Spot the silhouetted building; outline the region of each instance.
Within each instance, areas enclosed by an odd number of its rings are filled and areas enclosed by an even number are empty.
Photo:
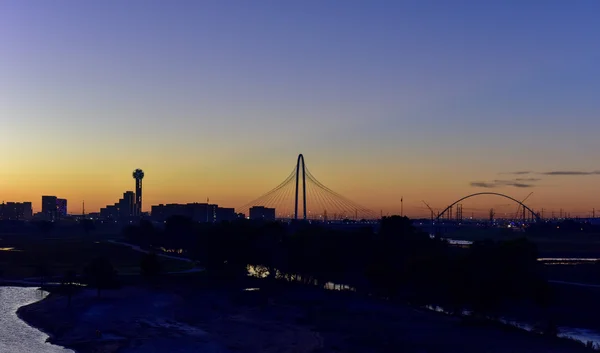
[[[187,217],[196,222],[209,223],[225,221],[229,221],[235,219],[235,210],[231,208],[222,208],[217,205],[205,203],[189,203],[187,204],[161,204],[152,206],[151,211],[151,215],[152,219],[159,222],[163,222],[172,216],[180,216]]]
[[[32,206],[31,202],[9,202],[0,204],[0,220],[30,220],[33,215]]]
[[[65,199],[57,198],[56,201],[56,207],[57,217],[59,218],[63,218],[67,216],[67,200]]]
[[[136,213],[135,194],[133,191],[127,191],[119,201],[113,205],[109,205],[105,207],[100,209],[100,218],[114,220],[122,220],[134,217]]]
[[[160,205],[155,205],[151,207],[151,216],[153,220],[160,222],[164,222],[170,217],[174,215],[189,217],[192,215],[188,215],[185,208],[185,205],[181,204],[158,204]]]
[[[136,195],[131,191],[127,191],[119,201],[117,205],[119,209],[119,213],[121,218],[126,218],[130,217],[137,216],[136,202]]]
[[[105,207],[100,209],[100,218],[105,219],[115,220],[119,218],[119,213],[118,209],[117,204],[113,205],[108,205]]]
[[[178,216],[187,217],[197,222],[208,222],[210,218],[209,215],[209,205],[202,203],[191,203],[187,204],[160,204],[151,207],[151,216],[155,221],[162,222],[166,221],[169,217]]]
[[[253,220],[263,219],[264,220],[274,221],[276,217],[275,216],[275,209],[273,208],[269,208],[262,206],[255,206],[250,208],[249,213],[249,218]]]
[[[55,196],[49,196],[45,195],[47,196],[42,196],[42,209],[41,213],[43,218],[47,220],[53,221],[67,216],[67,199],[61,199]]]
[[[58,198],[55,196],[42,196],[42,210],[41,212],[43,217],[48,220],[55,220],[57,216],[57,202]]]
[[[238,218],[234,208],[229,208],[217,207],[216,209],[215,222],[232,221]]]
[[[97,219],[101,218],[101,216],[100,212],[97,212],[93,213],[88,213],[88,214],[84,216],[84,218],[86,217],[93,220],[96,219]]]

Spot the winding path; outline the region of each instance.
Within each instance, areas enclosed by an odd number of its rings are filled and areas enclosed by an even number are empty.
[[[140,246],[123,242],[114,241],[112,240],[108,240],[108,242],[114,244],[118,245],[127,246],[131,248],[133,250],[138,252],[147,253],[151,253],[149,252],[151,251],[142,249]],[[156,252],[157,256],[177,260],[193,263],[194,261],[188,258],[181,257],[164,254],[165,253]]]
[[[108,242],[113,244],[130,247],[132,250],[143,253],[150,253],[151,251],[143,249],[140,246],[132,244],[110,240]],[[164,254],[165,253],[155,252],[157,256],[164,258],[182,261],[190,263],[196,263],[192,259]],[[181,271],[167,272],[164,274],[180,274],[195,273],[204,271],[206,269],[199,267],[195,267],[190,269]]]

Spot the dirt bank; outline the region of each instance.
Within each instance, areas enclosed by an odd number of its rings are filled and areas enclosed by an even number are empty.
[[[271,352],[275,353],[342,352],[431,352],[478,352],[587,352],[576,344],[559,340],[550,340],[525,333],[461,326],[456,319],[407,307],[400,307],[344,294],[292,287],[284,287],[268,290],[245,291],[238,289],[218,289],[182,284],[158,288],[129,287],[114,291],[106,291],[99,299],[94,291],[85,290],[75,296],[68,308],[66,298],[54,294],[42,301],[20,309],[19,314],[25,321],[51,334],[53,342],[80,352],[148,353],[153,352]],[[96,337],[96,329],[103,333],[101,338]]]

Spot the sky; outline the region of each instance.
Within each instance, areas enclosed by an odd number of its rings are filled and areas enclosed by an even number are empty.
[[[79,1],[75,0],[5,0],[0,2],[0,197],[1,201],[33,201],[34,210],[40,210],[42,193],[68,198],[70,212],[79,213],[83,199],[89,212],[117,201],[124,191],[134,189],[133,169],[144,169],[144,210],[156,203],[209,201],[232,207],[240,206],[278,185],[294,167],[297,155],[302,152],[313,175],[333,190],[366,207],[388,213],[399,213],[401,197],[406,215],[428,215],[421,199],[440,209],[464,195],[486,191],[501,192],[521,200],[533,192],[527,203],[533,208],[588,213],[594,207],[600,209],[600,40],[600,2],[595,0],[419,1],[307,0],[303,1],[187,0],[170,1],[134,0]],[[506,203],[491,196],[472,200],[473,210]]]

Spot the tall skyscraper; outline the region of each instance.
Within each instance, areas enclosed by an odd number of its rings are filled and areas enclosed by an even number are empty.
[[[144,177],[144,172],[140,169],[136,169],[133,173],[133,178],[134,178],[136,182],[135,197],[135,215],[137,216],[141,216],[142,212],[142,180]]]
[[[55,196],[49,196],[45,195],[47,196],[42,196],[42,211],[43,217],[47,220],[55,220],[57,217],[57,202],[58,198]]]
[[[57,214],[58,218],[63,218],[67,216],[67,200],[65,199],[57,198],[56,205],[57,210]]]
[[[42,196],[42,213],[44,218],[51,221],[66,217],[67,215],[67,200],[59,198],[55,196]]]

